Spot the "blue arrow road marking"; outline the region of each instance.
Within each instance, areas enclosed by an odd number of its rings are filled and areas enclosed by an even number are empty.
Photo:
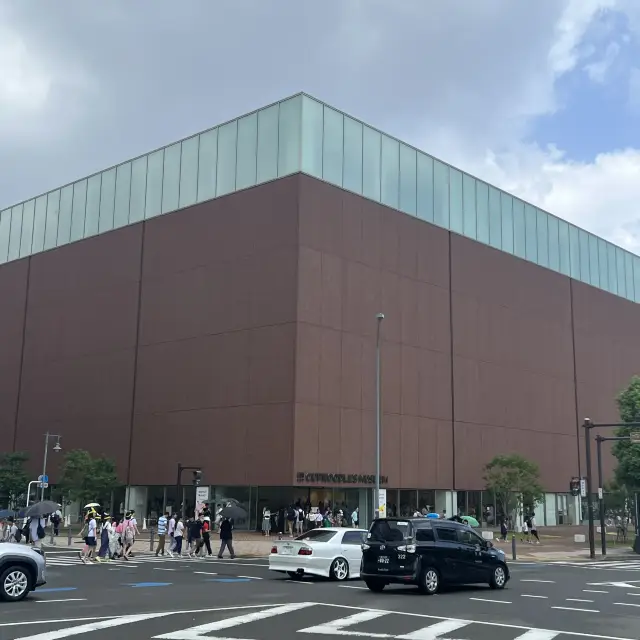
[[[157,587],[163,587],[172,585],[174,583],[164,582],[142,582],[140,583],[131,583],[127,585],[134,588]]]
[[[250,582],[251,580],[247,578],[219,578],[215,579],[208,579],[204,581],[211,582],[227,583],[244,582]]]
[[[58,592],[66,592],[76,590],[78,589],[75,587],[62,587],[60,588],[51,588],[37,589],[37,593]]]

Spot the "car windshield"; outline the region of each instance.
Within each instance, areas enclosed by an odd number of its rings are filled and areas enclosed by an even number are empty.
[[[375,521],[372,525],[369,533],[368,538],[385,542],[403,541],[408,537],[410,526],[408,521],[385,520],[381,519]]]
[[[318,542],[328,542],[336,535],[336,531],[329,531],[321,529],[315,529],[310,531],[295,538],[295,540],[301,541]]]

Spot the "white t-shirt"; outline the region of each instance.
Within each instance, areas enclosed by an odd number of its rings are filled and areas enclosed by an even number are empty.
[[[167,532],[169,536],[173,535],[175,530],[176,524],[175,520],[173,517],[169,519],[168,526],[168,532]]]
[[[536,526],[535,517],[531,517],[530,520],[530,528],[533,532],[534,529],[535,531],[537,527]]]
[[[38,525],[45,527],[45,519],[43,518],[37,519],[39,518],[35,518],[31,520],[29,527],[30,531],[30,540],[33,541],[40,539],[37,534]]]
[[[88,527],[87,537],[96,537],[96,530],[97,526],[96,521],[93,517],[89,522]]]
[[[184,525],[181,521],[176,524],[176,525],[174,537],[182,537],[183,535],[184,529]]]

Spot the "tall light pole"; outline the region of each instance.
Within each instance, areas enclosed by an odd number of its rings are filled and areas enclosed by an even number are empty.
[[[53,448],[53,451],[57,453],[61,450],[60,440],[62,436],[55,434],[50,434],[48,431],[45,435],[45,443],[43,465],[42,477],[41,484],[41,501],[44,500],[44,496],[46,472],[49,438],[57,438],[56,443]]]
[[[376,334],[376,354],[375,358],[376,374],[376,468],[375,483],[374,506],[374,517],[378,519],[379,515],[380,475],[381,471],[381,361],[380,348],[381,326],[385,317],[383,313],[378,313],[376,317],[377,321]]]

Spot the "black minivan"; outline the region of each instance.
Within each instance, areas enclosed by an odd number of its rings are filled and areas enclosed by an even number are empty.
[[[430,595],[437,593],[442,584],[464,584],[487,583],[494,589],[503,589],[510,577],[504,552],[496,548],[467,525],[449,520],[421,518],[381,518],[373,521],[362,548],[361,577],[371,591],[381,592],[387,584],[416,584],[423,593]]]

